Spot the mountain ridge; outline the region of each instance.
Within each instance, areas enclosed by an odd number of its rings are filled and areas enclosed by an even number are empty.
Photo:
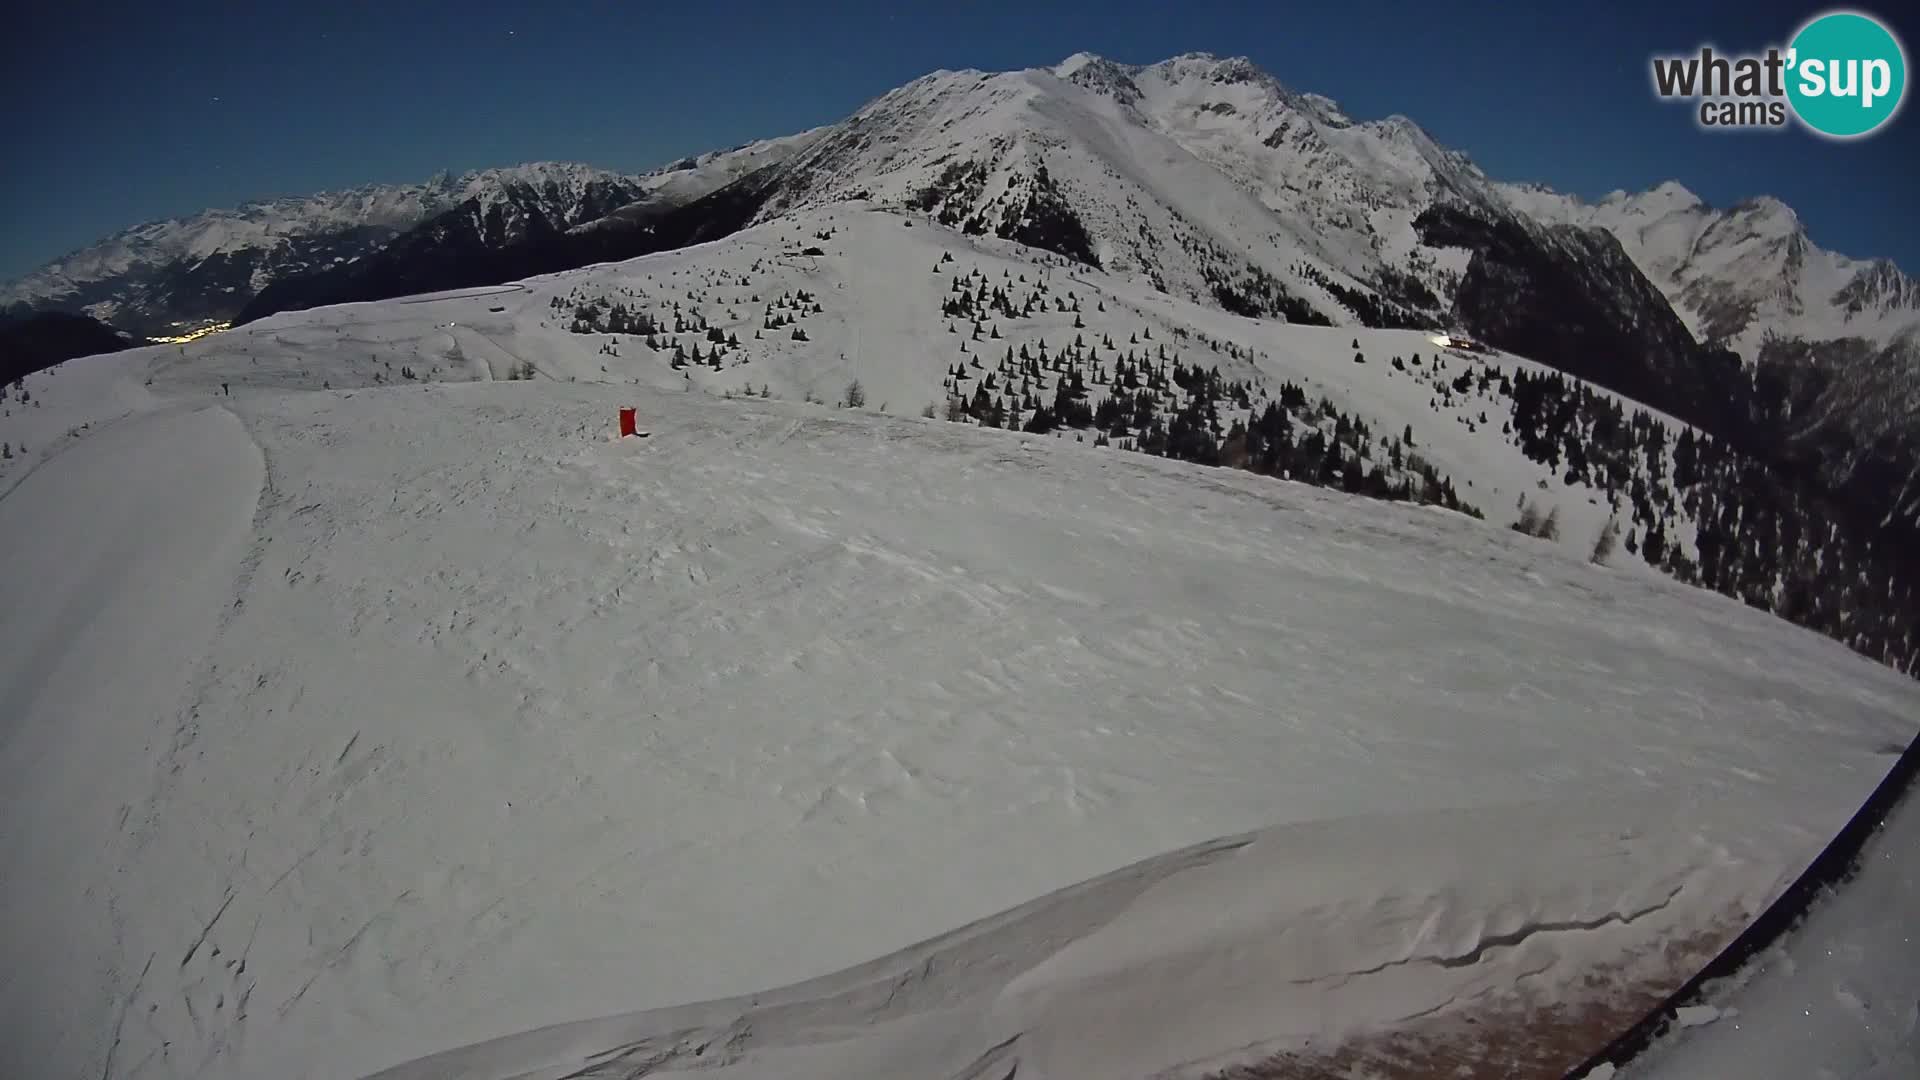
[[[1292,88],[1245,57],[1190,51],[1152,64],[1128,64],[1083,51],[1049,67],[1001,73],[967,69],[933,71],[869,102],[842,124],[869,118],[890,99],[945,85],[1048,76],[1100,95],[1218,170],[1270,208],[1295,217],[1295,230],[1348,286],[1367,291],[1370,269],[1352,247],[1388,247],[1397,259],[1419,245],[1394,218],[1432,194],[1467,200],[1494,214],[1504,207],[1543,225],[1578,224],[1609,228],[1700,337],[1729,344],[1751,362],[1768,333],[1814,340],[1857,334],[1883,344],[1920,320],[1920,286],[1890,261],[1856,259],[1813,246],[1784,202],[1762,194],[1717,211],[1675,179],[1634,194],[1619,190],[1592,202],[1540,184],[1497,182],[1403,114],[1356,122],[1330,97]],[[620,178],[647,189],[636,205],[663,194],[685,203],[791,152],[801,152],[840,124],[677,160],[647,173],[623,174],[572,163],[546,162],[436,175],[417,185],[382,185],[250,201],[232,208],[142,223],[58,259],[0,288],[0,310],[78,310],[143,334],[233,311],[269,283],[354,261],[472,196],[524,183]],[[1725,273],[1798,274],[1813,260],[1820,280],[1756,293],[1700,267],[1687,274],[1661,244],[1643,244],[1633,229],[1650,214],[1734,215],[1745,210],[1762,223],[1785,219],[1795,240],[1765,245]],[[171,257],[186,282],[175,288],[138,280],[116,288],[101,279],[134,277]],[[1719,230],[1724,243],[1756,239]]]
[[[742,166],[808,135],[803,133],[710,152],[644,173],[628,174],[572,162],[533,162],[454,173],[445,170],[419,183],[362,186],[334,191],[250,200],[234,206],[140,223],[66,255],[0,287],[0,312],[61,311],[85,314],[141,336],[156,337],[232,319],[258,292],[277,281],[354,262],[383,248],[407,232],[472,201],[482,213],[498,205],[540,206],[544,216],[572,228],[620,207],[657,200],[688,201],[738,176]]]
[[[1723,342],[1753,361],[1768,336],[1819,340],[1858,336],[1884,345],[1920,330],[1920,285],[1888,258],[1854,258],[1814,244],[1796,210],[1775,196],[1760,194],[1717,208],[1676,181],[1667,181],[1637,193],[1618,191],[1592,202],[1538,185],[1503,185],[1503,192],[1518,210],[1548,221],[1604,227],[1621,239],[1636,261],[1703,338]]]
[[[581,198],[587,166],[544,166],[561,172],[545,198],[498,197],[454,204],[399,235],[348,234],[353,253],[318,251],[263,267],[264,256],[212,256],[173,276],[170,294],[216,300],[220,318],[253,319],[275,311],[501,282],[659,251],[836,202],[859,201],[911,210],[971,234],[993,234],[1244,316],[1318,324],[1460,330],[1601,383],[1733,439],[1752,452],[1834,482],[1919,492],[1920,288],[1890,263],[1856,261],[1814,246],[1792,209],[1767,196],[1715,211],[1677,180],[1591,204],[1540,185],[1502,183],[1403,115],[1357,122],[1328,97],[1294,90],[1247,59],[1194,52],[1139,66],[1081,52],[1056,65],[1006,72],[937,70],[876,97],[835,125],[672,163],[603,197]],[[1900,516],[1920,519],[1920,498],[1900,497]],[[1848,389],[1856,372],[1872,390]]]

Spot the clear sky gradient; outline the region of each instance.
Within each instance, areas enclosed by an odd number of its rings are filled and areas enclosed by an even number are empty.
[[[814,4],[396,2],[62,3],[22,4],[0,38],[0,94],[10,128],[0,169],[0,279],[12,277],[129,225],[266,196],[424,179],[436,171],[566,159],[636,171],[688,154],[835,121],[890,88],[937,68],[999,70],[1053,64],[1082,49],[1138,64],[1193,50],[1248,57],[1289,85],[1334,97],[1358,120],[1405,113],[1499,179],[1535,181],[1591,198],[1676,178],[1717,206],[1768,193],[1795,206],[1816,242],[1856,256],[1887,256],[1919,274],[1920,109],[1911,104],[1876,137],[1843,145],[1792,132],[1717,134],[1696,129],[1689,108],[1653,99],[1648,57],[1697,49],[1749,50],[1783,42],[1820,5],[1724,0],[1525,5],[1370,2],[1225,4],[1155,0]],[[1909,5],[1870,5],[1915,52],[1920,26]]]

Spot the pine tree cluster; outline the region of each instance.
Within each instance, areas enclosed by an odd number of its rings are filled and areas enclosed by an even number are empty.
[[[1512,379],[1512,431],[1516,444],[1530,458],[1575,481],[1593,485],[1630,509],[1623,546],[1683,582],[1714,590],[1818,632],[1908,674],[1920,674],[1920,596],[1913,569],[1899,545],[1809,483],[1785,479],[1777,469],[1688,427],[1675,436],[1668,422],[1638,408],[1628,415],[1618,399],[1556,373],[1522,374]],[[1682,541],[1691,521],[1695,558]]]
[[[941,311],[949,332],[960,337],[962,358],[949,366],[943,384],[948,396],[946,419],[1039,434],[1072,432],[1097,444],[1214,466],[1233,467],[1383,499],[1430,503],[1478,516],[1443,475],[1412,448],[1410,426],[1405,437],[1377,437],[1363,420],[1348,415],[1324,399],[1312,404],[1299,386],[1286,383],[1274,400],[1245,381],[1226,379],[1218,368],[1187,363],[1145,324],[1117,344],[1111,332],[1088,337],[1079,296],[1051,294],[1045,279],[1028,284],[1025,274],[994,281],[976,270],[954,275]],[[1071,339],[1056,347],[1046,341],[974,347],[998,339],[1000,322],[1018,325],[1039,315],[1074,314]],[[1225,351],[1239,359],[1244,351],[1230,344]]]

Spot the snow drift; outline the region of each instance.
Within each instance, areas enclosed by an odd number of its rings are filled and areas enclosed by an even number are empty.
[[[1639,1008],[1750,910],[1778,867],[1721,845],[1704,806],[1634,807],[1572,802],[1377,819],[1363,817],[1269,829],[1161,855],[838,975],[732,1000],[564,1025],[442,1054],[379,1074],[379,1078],[626,1076],[694,1070],[720,1077],[1200,1077],[1246,1063],[1284,1062],[1286,1076],[1330,1074],[1339,1062],[1468,1060],[1480,1075],[1550,1075],[1566,1067],[1570,1047]]]

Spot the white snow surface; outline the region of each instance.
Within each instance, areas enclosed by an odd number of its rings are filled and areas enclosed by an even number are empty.
[[[0,579],[0,700],[6,723],[0,773],[8,808],[0,821],[0,862],[5,868],[0,920],[6,927],[5,1009],[11,1036],[27,1037],[32,1045],[8,1049],[8,1076],[56,1075],[91,1066],[115,1020],[99,1011],[101,989],[136,977],[121,946],[125,918],[165,918],[180,897],[119,888],[120,854],[89,846],[108,836],[135,837],[163,827],[146,795],[163,783],[164,768],[192,746],[191,721],[167,731],[170,707],[191,697],[190,685],[228,607],[249,540],[263,473],[261,454],[233,414],[205,405],[152,413],[117,424],[67,450],[0,501],[7,575]]]
[[[1604,964],[1659,970],[1666,962],[1651,943],[1670,940],[1719,903],[1741,912],[1765,877],[1756,863],[1722,845],[1702,808],[1574,801],[1307,823],[1216,840],[1142,862],[855,969],[768,993],[553,1027],[437,1055],[382,1073],[379,1077],[625,1075],[635,1066],[734,1078],[1038,1076],[1044,1077],[1201,1076],[1278,1051],[1336,1045],[1350,1035],[1528,996],[1527,985],[1571,984]],[[1500,851],[1525,850],[1539,858],[1523,865]]]
[[[1890,815],[1864,852],[1859,874],[1822,900],[1789,936],[1751,961],[1741,972],[1708,989],[1700,1020],[1658,1043],[1618,1075],[1651,1080],[1713,1076],[1790,1080],[1899,1080],[1920,1074],[1920,878],[1920,800],[1909,795]]]
[[[562,1075],[594,1055],[704,1045],[738,1075],[956,1075],[991,1053],[1036,1076],[1187,1074],[1271,1050],[1379,1030],[1516,989],[1553,1000],[1675,938],[1740,924],[1803,866],[1878,780],[1920,713],[1920,687],[1821,638],[1707,593],[1487,522],[1074,443],[911,418],[960,354],[937,309],[953,273],[1025,274],[1081,291],[1087,336],[1134,332],[1253,379],[1298,378],[1394,431],[1403,424],[1491,517],[1544,478],[1492,429],[1428,407],[1430,389],[1381,362],[1419,336],[1359,330],[1370,364],[1351,363],[1353,330],[1314,331],[1229,317],[1112,277],[1048,271],[1011,246],[844,208],[766,225],[719,244],[494,289],[290,314],[197,342],[76,361],[27,380],[39,405],[10,404],[0,435],[31,450],[0,468],[0,917],[0,1074],[102,1076],[354,1076],[518,1032],[611,1016],[475,1048],[410,1075]],[[554,296],[629,289],[755,328],[765,297],[800,287],[821,298],[805,343],[775,333],[685,377],[629,337],[567,334],[548,309]],[[897,415],[806,405],[858,376]],[[1065,317],[1003,328],[1061,343],[1075,333]],[[613,439],[616,409],[632,405],[652,437]],[[1175,329],[1237,343],[1247,360],[1206,352]],[[534,382],[485,383],[530,361]],[[780,397],[722,400],[752,384]]]

